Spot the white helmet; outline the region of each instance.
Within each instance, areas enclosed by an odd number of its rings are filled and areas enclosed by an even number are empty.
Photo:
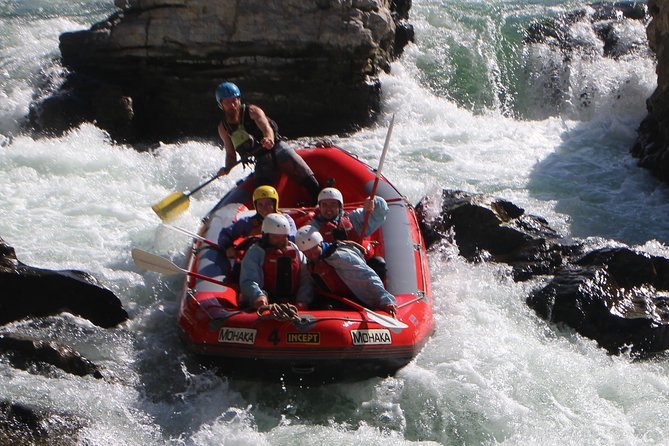
[[[282,214],[272,213],[264,217],[261,229],[262,234],[290,235],[290,226],[287,219]]]
[[[315,228],[308,225],[301,228],[297,231],[296,238],[296,243],[301,251],[306,251],[313,248],[323,242],[323,237],[319,231]]]
[[[330,199],[337,200],[343,208],[343,196],[341,192],[337,189],[333,187],[327,187],[322,189],[318,195],[317,200],[319,202],[326,199]]]

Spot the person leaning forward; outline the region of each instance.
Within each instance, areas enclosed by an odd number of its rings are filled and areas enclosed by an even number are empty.
[[[314,285],[323,290],[339,296],[352,295],[367,307],[373,310],[383,310],[395,317],[397,312],[396,298],[384,288],[383,283],[377,274],[366,262],[360,248],[355,242],[337,241],[333,243],[324,242],[322,234],[313,227],[305,225],[296,232],[296,244],[308,260],[309,269],[314,279]]]
[[[295,304],[298,309],[307,309],[313,298],[313,283],[307,265],[306,258],[296,245],[288,240],[290,229],[285,215],[273,213],[265,217],[262,224],[262,238],[248,249],[241,263],[240,282],[240,306],[257,308],[273,303],[286,303]]]
[[[243,164],[254,164],[254,178],[255,186],[268,185],[276,186],[280,171],[293,178],[310,192],[312,197],[316,197],[320,188],[313,172],[301,157],[291,148],[279,141],[277,126],[273,120],[269,119],[261,108],[255,105],[242,103],[240,89],[232,82],[224,82],[216,88],[216,100],[225,115],[218,126],[218,134],[223,141],[226,154],[226,164],[218,171],[218,176],[226,176],[235,164],[238,154]]]

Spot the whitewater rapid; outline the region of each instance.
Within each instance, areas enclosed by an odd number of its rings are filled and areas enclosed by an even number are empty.
[[[114,376],[108,381],[70,376],[53,369],[47,376],[15,369],[0,355],[0,394],[9,399],[79,416],[88,422],[81,432],[81,445],[306,445],[339,444],[399,445],[448,444],[662,444],[669,434],[669,362],[664,355],[646,362],[608,355],[593,342],[539,319],[525,304],[525,297],[543,282],[514,283],[507,266],[463,262],[453,247],[443,246],[429,254],[436,318],[436,332],[415,361],[391,378],[313,388],[232,380],[194,362],[177,339],[175,317],[182,278],[142,271],[131,262],[130,249],[140,247],[182,264],[189,239],[164,227],[149,206],[172,192],[188,190],[213,174],[223,163],[224,155],[216,143],[194,142],[161,145],[146,153],[115,143],[92,124],[86,124],[61,137],[35,138],[20,130],[43,66],[56,78],[61,72],[48,62],[57,52],[57,36],[106,15],[108,3],[88,0],[81,15],[61,2],[43,2],[26,17],[13,10],[0,17],[0,236],[15,248],[19,260],[37,267],[87,270],[118,295],[131,315],[130,323],[106,331],[70,314],[18,322],[3,328],[56,339],[74,347]],[[645,112],[645,99],[655,88],[654,60],[644,57],[616,61],[587,57],[573,63],[568,97],[554,114],[546,111],[542,64],[557,57],[544,47],[520,52],[523,67],[536,67],[536,83],[525,84],[522,114],[514,110],[498,87],[514,90],[506,77],[510,65],[486,32],[510,42],[509,18],[541,13],[544,2],[442,2],[414,1],[412,16],[418,39],[383,78],[383,110],[376,126],[348,135],[331,137],[335,143],[377,166],[390,115],[397,115],[383,174],[414,203],[445,188],[498,195],[544,218],[565,237],[589,238],[591,244],[625,243],[667,256],[669,190],[629,157],[636,129]],[[188,211],[174,224],[196,231],[201,217],[246,173],[239,167],[193,197]],[[459,77],[465,64],[452,53],[484,69],[479,78]],[[474,56],[453,51],[455,34]],[[592,93],[588,107],[576,100],[585,88]],[[579,2],[558,2],[566,9]]]

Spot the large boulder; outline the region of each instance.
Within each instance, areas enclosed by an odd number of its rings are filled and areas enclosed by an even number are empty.
[[[443,239],[450,240],[457,245],[460,255],[472,261],[488,260],[510,264],[513,268],[513,272],[515,280],[525,280],[537,274],[551,274],[564,263],[563,256],[580,251],[580,246],[564,243],[559,234],[549,226],[544,218],[526,214],[524,210],[508,201],[490,196],[443,189],[441,197],[437,199],[426,197],[417,206],[419,221],[428,248]]]
[[[389,70],[389,63],[414,35],[407,21],[411,0],[282,0],[269,2],[265,0],[219,0],[115,0],[121,10],[88,30],[61,34],[60,41],[62,63],[71,73],[58,92],[31,108],[33,125],[46,131],[59,132],[84,120],[93,121],[110,132],[113,138],[127,140],[167,140],[180,137],[214,137],[220,114],[214,99],[215,86],[226,79],[240,85],[244,99],[259,105],[278,122],[282,133],[288,136],[318,135],[348,130],[368,124],[379,109],[380,93],[379,72]]]
[[[528,297],[527,302],[540,316],[552,322],[566,324],[584,336],[595,340],[612,354],[627,350],[633,353],[644,354],[662,351],[669,349],[669,259],[649,255],[624,248],[603,248],[589,253],[573,265],[559,270],[549,284]]]
[[[99,326],[106,328],[113,327],[128,319],[128,315],[117,296],[109,290],[101,286],[95,278],[86,272],[70,270],[62,271],[55,271],[31,267],[17,260],[14,250],[0,238],[0,325],[32,316],[44,316],[56,314],[66,311],[87,319]]]
[[[669,182],[669,0],[648,0],[648,8],[652,19],[647,28],[648,44],[657,57],[657,88],[646,103],[648,114],[639,127],[637,140],[630,152],[639,159],[639,164],[647,168],[654,174],[665,182]]]
[[[538,275],[550,277],[548,284],[527,297],[526,303],[541,317],[551,322],[568,326],[584,336],[596,340],[599,345],[615,354],[628,350],[635,354],[644,355],[669,349],[669,259],[638,252],[626,247],[599,248],[585,253],[585,245],[579,241],[567,243],[540,217],[526,214],[523,209],[508,201],[490,196],[445,189],[439,197],[430,196],[423,198],[416,208],[422,233],[429,249],[439,249],[444,242],[456,245],[460,255],[472,262],[489,261],[500,262],[511,265],[515,280],[526,280]]]

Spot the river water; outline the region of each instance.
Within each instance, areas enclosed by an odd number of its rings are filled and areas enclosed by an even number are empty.
[[[160,276],[135,267],[130,258],[130,248],[139,247],[183,263],[188,238],[163,227],[149,206],[174,191],[187,190],[211,175],[225,160],[218,146],[197,141],[163,145],[149,154],[112,143],[105,133],[89,123],[60,138],[33,139],[20,130],[41,77],[62,78],[62,69],[51,61],[58,56],[58,34],[87,27],[114,11],[111,0],[0,0],[0,233],[26,264],[53,269],[88,270],[121,298],[132,319],[117,329],[102,329],[69,314],[19,322],[3,328],[60,340],[103,367],[109,379],[81,378],[53,370],[46,375],[14,369],[0,356],[0,394],[2,398],[80,417],[87,423],[79,433],[80,445],[331,445],[618,444],[664,444],[669,434],[669,357],[637,361],[624,355],[612,357],[587,339],[539,319],[524,303],[526,296],[544,282],[513,283],[507,266],[466,263],[447,247],[429,254],[436,316],[436,332],[415,361],[390,378],[312,388],[278,383],[271,386],[222,376],[192,361],[178,340],[175,321],[181,278]],[[546,45],[523,46],[522,32],[530,22],[581,6],[584,2],[553,0],[414,0],[411,15],[417,40],[382,78],[384,110],[377,126],[333,139],[336,144],[377,165],[390,115],[397,115],[384,173],[413,203],[444,188],[494,194],[546,218],[565,237],[588,238],[593,246],[624,243],[654,254],[669,255],[669,189],[637,166],[628,153],[640,121],[645,115],[645,100],[656,87],[655,62],[646,49],[644,24],[627,20],[618,26],[621,41],[633,50],[616,60],[604,58],[590,27],[576,23],[569,32],[582,48],[568,57]],[[175,224],[195,231],[200,217],[245,173],[240,168],[193,197],[189,211]]]

